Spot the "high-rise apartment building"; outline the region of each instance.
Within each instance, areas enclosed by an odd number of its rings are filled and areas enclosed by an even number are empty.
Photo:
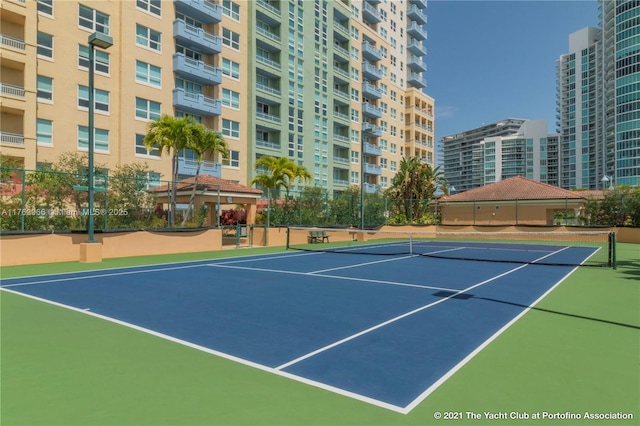
[[[516,135],[526,120],[514,118],[508,118],[497,122],[493,123],[452,135],[446,135],[441,139],[444,153],[444,174],[450,186],[455,186],[457,193],[484,185],[484,163],[485,159],[481,144],[486,138]]]
[[[426,0],[397,2],[332,0],[246,1],[172,0],[105,1],[1,0],[1,153],[21,160],[28,170],[53,161],[63,152],[82,152],[88,150],[88,35],[99,31],[113,37],[113,47],[95,50],[95,161],[112,169],[121,163],[146,162],[156,179],[169,179],[171,166],[167,155],[144,147],[142,140],[149,122],[164,114],[193,117],[207,127],[222,133],[230,148],[231,157],[222,163],[207,157],[202,172],[247,184],[256,175],[255,162],[262,155],[287,157],[310,170],[314,184],[333,192],[362,184],[369,193],[387,188],[403,155],[415,155],[434,165],[434,100],[424,93]],[[194,154],[185,150],[180,153],[180,175],[195,174]]]
[[[600,28],[586,28],[569,35],[569,52],[559,58],[557,66],[557,123],[560,136],[560,186],[567,188],[601,189],[611,184],[628,185],[640,185],[640,2],[631,0],[608,1],[600,0]]]

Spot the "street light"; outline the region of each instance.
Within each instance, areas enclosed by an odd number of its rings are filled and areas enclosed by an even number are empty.
[[[365,139],[365,135],[369,135],[374,132],[371,127],[367,129],[363,128],[361,132],[361,156],[360,161],[361,165],[360,182],[361,182],[360,189],[361,203],[360,205],[361,223],[360,229],[364,231],[365,224],[364,215],[365,211],[364,204],[365,197],[364,180],[365,168],[364,157]]]
[[[605,174],[602,178],[601,181],[603,185],[603,190],[606,189],[607,189],[607,183],[609,183],[609,187],[608,188],[609,190],[613,190],[613,177],[610,177]]]
[[[94,157],[95,144],[94,116],[94,93],[95,53],[95,46],[103,49],[107,49],[113,45],[113,39],[109,36],[99,32],[95,32],[88,37],[89,49],[89,93],[88,142],[88,204],[89,208],[88,239],[88,243],[95,243],[94,236]]]

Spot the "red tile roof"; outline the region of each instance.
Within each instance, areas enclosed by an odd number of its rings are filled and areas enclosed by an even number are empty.
[[[215,191],[219,188],[221,192],[234,193],[256,194],[258,195],[263,194],[261,190],[256,189],[228,180],[205,174],[198,177],[198,187],[206,186],[207,190]],[[182,191],[192,189],[195,182],[195,176],[181,180],[177,184],[177,190]],[[168,184],[155,188],[151,191],[158,192],[163,192],[168,190]]]
[[[596,191],[571,191],[567,190],[520,176],[516,176],[501,181],[470,190],[461,193],[443,197],[443,201],[453,202],[482,201],[513,200],[513,199],[524,200],[557,199],[585,199],[590,197],[586,194]]]

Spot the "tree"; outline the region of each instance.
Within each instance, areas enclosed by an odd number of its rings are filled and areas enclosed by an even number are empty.
[[[288,199],[291,186],[296,179],[311,180],[311,175],[307,169],[286,158],[282,157],[263,156],[258,159],[255,165],[257,170],[262,167],[268,170],[268,173],[260,173],[249,183],[258,185],[267,188],[268,192],[285,188],[286,194],[285,199]],[[270,201],[273,194],[267,194]]]
[[[229,150],[228,145],[221,134],[207,129],[200,125],[198,129],[194,133],[195,136],[188,147],[196,154],[196,158],[197,164],[195,178],[191,194],[187,211],[182,222],[183,228],[189,219],[192,211],[202,163],[206,155],[212,155],[215,157],[219,154],[226,159],[229,157]]]
[[[435,191],[441,187],[446,196],[448,193],[447,183],[442,172],[439,167],[433,169],[430,164],[422,162],[419,157],[410,157],[401,159],[400,167],[393,179],[391,187],[388,189],[386,194],[397,202],[397,206],[399,213],[404,215],[407,221],[411,222],[415,219],[420,219],[426,212],[431,200],[435,197]]]
[[[149,123],[148,131],[144,138],[143,144],[148,148],[158,147],[161,152],[165,151],[172,156],[172,178],[170,204],[169,227],[173,224],[175,219],[176,205],[176,198],[178,175],[178,158],[180,151],[193,145],[195,139],[201,131],[200,125],[191,117],[186,117],[176,118],[165,114],[158,119]]]
[[[146,227],[153,226],[156,196],[148,191],[148,182],[146,177],[151,171],[147,164],[134,164],[118,165],[108,180],[108,200],[109,210],[113,213],[108,216],[108,226],[125,228],[136,227]]]

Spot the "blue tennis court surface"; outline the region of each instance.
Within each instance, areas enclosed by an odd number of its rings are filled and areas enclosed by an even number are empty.
[[[281,254],[212,260],[186,263],[1,280],[3,289],[52,302],[126,325],[275,373],[403,413],[410,411],[441,383],[569,274],[574,267],[463,261],[409,255],[386,257],[354,254],[316,253],[290,251]]]

